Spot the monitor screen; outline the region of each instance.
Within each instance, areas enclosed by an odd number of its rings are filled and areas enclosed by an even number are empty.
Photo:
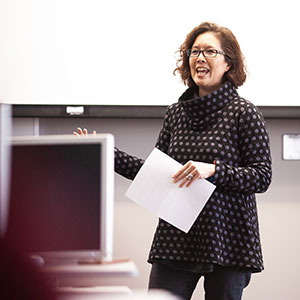
[[[14,138],[12,148],[10,209],[7,236],[12,237],[22,251],[34,254],[38,253],[43,256],[56,258],[68,256],[78,258],[95,256],[99,259],[110,260],[112,255],[113,187],[113,140],[111,135],[99,135],[89,138],[80,138],[73,136],[52,136],[36,138]]]

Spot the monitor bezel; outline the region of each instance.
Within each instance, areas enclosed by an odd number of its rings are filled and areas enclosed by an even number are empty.
[[[113,234],[114,212],[114,139],[113,135],[104,133],[106,134],[95,134],[84,137],[79,137],[72,135],[58,135],[36,136],[28,136],[12,137],[11,142],[11,146],[14,147],[28,145],[57,145],[80,144],[98,144],[101,148],[100,154],[101,174],[101,186],[99,198],[100,204],[100,242],[99,249],[79,250],[72,250],[50,251],[29,253],[33,258],[40,257],[47,262],[59,262],[88,261],[94,261],[92,260],[107,262],[113,260]]]
[[[12,129],[12,118],[11,120],[12,110],[11,105],[3,103],[0,103],[0,237],[3,238],[5,234],[8,220],[9,197],[10,177],[10,158],[11,156],[10,141]]]

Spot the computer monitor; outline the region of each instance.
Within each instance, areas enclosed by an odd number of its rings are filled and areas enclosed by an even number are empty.
[[[0,103],[0,237],[4,236],[6,229],[8,217],[9,195],[9,190],[10,168],[10,142],[12,126],[11,113],[11,105],[2,103]]]
[[[31,137],[12,137],[12,152],[10,206],[7,233],[7,239],[22,251],[32,256],[40,256],[47,262],[66,260],[91,260],[108,261],[112,260],[113,240],[113,213],[114,191],[114,140],[111,134],[99,134],[81,138],[71,135],[62,135]]]

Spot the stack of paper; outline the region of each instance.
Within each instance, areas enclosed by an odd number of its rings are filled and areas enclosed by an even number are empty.
[[[192,183],[190,187],[185,187],[179,188],[179,183],[174,184],[172,176],[182,167],[182,165],[155,147],[148,157],[132,183],[126,192],[126,196],[133,201],[152,212],[159,217],[164,220],[185,232],[188,232],[207,201],[215,189],[215,185],[204,179],[199,179]]]

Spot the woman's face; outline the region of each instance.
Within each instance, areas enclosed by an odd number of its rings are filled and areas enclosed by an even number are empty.
[[[189,63],[191,75],[195,83],[199,88],[199,96],[203,96],[208,94],[212,92],[218,88],[222,85],[222,80],[225,72],[227,72],[230,68],[229,64],[225,61],[225,57],[221,54],[217,54],[217,56],[210,58],[204,57],[203,52],[197,57],[189,57]],[[192,47],[193,50],[201,50],[214,49],[222,51],[221,44],[219,40],[214,33],[210,32],[205,33],[201,34],[196,38]]]

